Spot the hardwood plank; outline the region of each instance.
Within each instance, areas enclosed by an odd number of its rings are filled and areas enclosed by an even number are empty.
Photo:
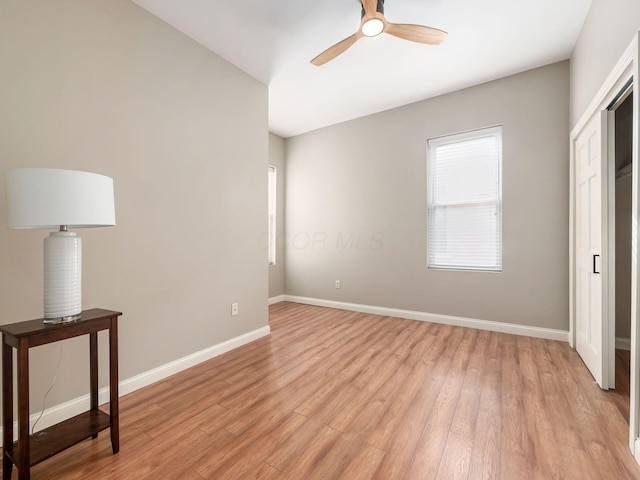
[[[455,410],[455,405],[445,402],[438,402],[432,410],[411,458],[411,463],[408,467],[406,476],[409,478],[420,478],[425,480],[434,478],[437,474]],[[389,457],[388,462],[391,465],[395,463],[394,459]],[[391,469],[387,467],[387,472]]]
[[[512,479],[525,480],[534,479],[534,475],[530,459],[526,457],[508,450],[503,450],[501,457],[501,469],[500,478],[507,479]]]
[[[542,417],[547,417],[547,412],[544,394],[539,377],[537,365],[537,352],[534,348],[534,342],[532,338],[519,336],[516,340],[518,351],[518,358],[523,388],[523,394],[524,410],[527,417],[533,416]]]
[[[341,433],[324,425],[304,447],[299,450],[295,458],[295,462],[291,462],[283,473],[281,478],[293,480],[313,478],[314,471],[321,466],[329,451],[332,450],[342,435]]]
[[[325,426],[308,420],[303,416],[296,413],[300,418],[307,420],[294,431],[290,432],[276,444],[277,448],[270,451],[265,457],[265,461],[272,466],[282,472],[286,470],[293,464],[297,462],[299,454],[305,449],[318,437]],[[336,438],[340,433],[330,428],[329,432],[335,432]]]
[[[559,456],[557,446],[551,425],[546,416],[530,415],[526,415],[527,429],[531,439],[531,445],[532,451],[529,457],[533,472],[535,478],[557,478],[558,473],[561,460]]]
[[[147,480],[153,480],[161,478],[172,478],[179,475],[186,470],[192,470],[199,460],[208,456],[212,451],[216,451],[235,441],[236,437],[226,432],[219,432],[213,437],[197,429],[183,436],[175,438],[170,436],[163,439],[164,448],[162,452],[162,462],[157,456],[158,452],[152,452],[146,455],[142,455],[136,468],[136,478]]]
[[[185,470],[178,478],[177,476],[176,480],[206,480],[196,472],[193,470]]]
[[[501,452],[501,417],[490,413],[486,411],[480,410],[478,414],[477,422],[472,450],[469,475],[468,479],[495,479],[500,478]]]
[[[522,457],[527,458],[532,454],[526,419],[526,413],[524,409],[524,382],[519,363],[519,354],[515,336],[509,335],[504,337],[504,354],[502,360],[502,396],[501,400],[502,408],[502,436],[501,443],[503,449],[517,455],[506,458],[510,466],[511,460],[515,461]]]
[[[579,480],[594,480],[603,479],[600,474],[590,455],[585,451],[561,444],[557,444],[559,454],[561,461],[561,468],[556,478],[562,479]],[[605,480],[612,477],[604,477]],[[638,476],[629,478],[640,478]]]
[[[270,452],[259,448],[262,440],[267,445],[272,445],[272,441],[301,423],[298,416],[293,411],[288,414],[281,410],[264,416],[241,435],[221,448],[203,458],[196,466],[196,471],[205,478],[232,478],[236,476],[241,478],[248,475],[252,468],[257,468],[264,462],[266,454]],[[212,434],[217,435],[218,431]]]
[[[451,432],[468,438],[473,440],[474,436],[482,391],[478,386],[485,368],[485,361],[486,357],[484,353],[489,337],[489,332],[479,331],[475,346],[469,358],[468,365],[458,399],[454,416],[451,427]]]
[[[540,356],[538,363],[539,375],[545,397],[545,403],[547,410],[547,415],[551,423],[557,445],[566,445],[581,450],[585,450],[579,430],[579,425],[573,413],[574,406],[564,390],[560,376],[565,372],[572,373],[572,368],[566,361],[566,357],[552,354],[552,349],[554,342],[544,342],[540,341],[537,346],[545,354]]]
[[[361,437],[356,435],[344,434],[340,432],[335,443],[328,449],[324,455],[311,470],[303,474],[303,476],[298,476],[295,469],[285,477],[292,478],[304,478],[310,480],[322,480],[339,478],[352,463],[354,458],[368,446]],[[372,466],[364,464],[370,468]],[[374,452],[374,459],[376,454]]]
[[[454,335],[460,332],[463,337],[459,340],[448,340],[443,344],[451,346],[445,349],[438,360],[439,363],[448,357],[451,362],[450,368],[447,369],[447,373],[441,390],[438,396],[438,401],[447,402],[453,404],[457,404],[470,359],[470,354],[474,347],[479,331],[472,329],[463,329],[450,327],[454,329]]]
[[[211,430],[211,419],[217,419],[222,417],[227,414],[228,410],[217,404],[210,405],[206,402],[201,402],[196,408],[190,407],[180,411],[166,419],[163,423],[156,425],[145,432],[152,437],[159,439],[167,436],[187,434],[196,429]]]
[[[445,480],[457,478],[467,478],[468,476],[473,444],[473,440],[466,436],[450,432],[448,436],[439,466],[436,479]]]
[[[366,443],[353,457],[342,473],[337,478],[341,480],[368,480],[372,478],[386,452]]]
[[[238,475],[242,468],[248,466],[260,470],[264,469],[269,472],[262,464],[268,465],[278,471],[266,461],[274,452],[281,451],[283,443],[297,433],[302,426],[309,420],[304,417],[293,412],[278,423],[266,421],[252,430],[246,431],[244,435],[200,460],[194,469],[205,478],[226,478],[234,475]]]
[[[491,331],[485,350],[485,356],[483,373],[480,385],[481,393],[479,403],[479,411],[483,411],[493,415],[500,416],[502,411],[502,362],[500,357],[501,353],[501,335]]]

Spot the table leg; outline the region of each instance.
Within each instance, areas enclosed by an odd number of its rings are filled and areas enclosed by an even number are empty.
[[[26,339],[20,339],[18,345],[17,366],[18,388],[18,434],[19,456],[17,467],[19,474],[19,480],[30,480],[30,450],[29,427],[29,349]]]
[[[5,336],[3,333],[2,338],[2,372],[3,412],[3,480],[10,480],[12,472],[13,464],[9,456],[9,452],[13,453],[13,362],[12,347],[5,343]]]
[[[90,408],[93,412],[98,409],[98,355],[97,332],[93,332],[89,334],[90,354]],[[97,438],[97,434],[92,436],[93,439]]]
[[[110,406],[111,428],[111,439],[113,454],[118,453],[119,449],[119,403],[118,380],[118,346],[117,317],[112,317],[109,332],[110,381]]]

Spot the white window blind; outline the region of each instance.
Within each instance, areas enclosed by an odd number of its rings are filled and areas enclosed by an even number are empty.
[[[429,268],[484,270],[498,271],[502,270],[502,239],[501,200],[502,126],[489,128],[428,140],[427,170],[428,184],[428,237],[427,256]]]
[[[276,168],[273,166],[268,166],[268,259],[269,265],[275,265],[276,261]]]

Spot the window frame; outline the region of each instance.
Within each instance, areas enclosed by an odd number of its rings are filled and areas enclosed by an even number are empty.
[[[276,252],[277,230],[277,167],[268,164],[268,192],[267,219],[268,223],[267,234],[267,259],[270,266],[276,266]]]
[[[502,124],[428,139],[427,144],[427,250],[426,267],[430,270],[453,270],[498,273],[503,271],[503,253],[504,249],[503,238],[502,218],[503,202],[502,174],[503,166],[503,131]],[[499,143],[497,155],[497,182],[496,195],[493,199],[449,202],[434,205],[433,197],[435,189],[434,183],[435,179],[431,172],[434,150],[439,146],[465,142],[488,136],[497,138]],[[433,216],[436,208],[449,206],[478,208],[483,205],[494,205],[497,218],[495,236],[496,262],[489,265],[471,265],[462,261],[463,259],[454,259],[448,262],[436,261],[430,257],[434,247]]]

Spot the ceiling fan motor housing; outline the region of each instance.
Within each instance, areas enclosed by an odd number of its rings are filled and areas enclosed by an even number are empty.
[[[378,0],[377,3],[376,11],[381,14],[383,15],[384,13],[384,0]],[[362,6],[361,16],[361,18],[365,16],[365,13],[364,6]],[[362,2],[360,2],[361,4],[362,5]]]

